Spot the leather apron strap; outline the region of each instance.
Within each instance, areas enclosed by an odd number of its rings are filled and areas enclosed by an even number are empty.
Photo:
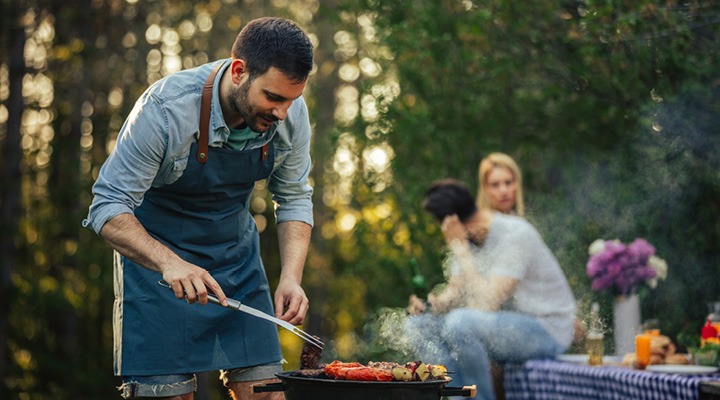
[[[261,160],[264,161],[265,161],[268,155],[268,153],[269,143],[267,143],[261,147]]]
[[[218,71],[223,64],[221,62],[211,73],[208,77],[203,88],[201,106],[199,132],[197,159],[199,163],[203,164],[207,161],[208,155],[209,133],[210,110],[211,106],[213,83]]]
[[[222,65],[222,62],[214,69],[208,77],[203,88],[201,103],[201,107],[198,144],[197,159],[199,163],[204,164],[208,158],[209,134],[210,109],[211,107],[213,83],[218,71]],[[261,160],[263,161],[267,158],[269,145],[267,142],[261,149]]]

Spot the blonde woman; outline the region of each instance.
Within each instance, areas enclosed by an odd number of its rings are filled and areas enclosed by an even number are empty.
[[[480,162],[478,170],[478,189],[476,201],[480,209],[490,208],[505,214],[513,214],[525,218],[522,185],[522,175],[520,169],[514,159],[505,153],[493,152],[488,155]],[[585,327],[580,319],[576,319],[574,326],[573,344],[581,343],[585,335]]]
[[[506,214],[513,214],[524,217],[524,206],[522,190],[522,177],[521,172],[517,164],[511,157],[506,154],[498,152],[494,152],[485,157],[480,163],[478,171],[478,186],[477,201],[480,208],[490,208]]]

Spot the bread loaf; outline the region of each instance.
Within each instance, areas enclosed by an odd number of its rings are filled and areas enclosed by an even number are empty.
[[[687,356],[682,354],[672,354],[674,355],[670,355],[665,358],[665,363],[667,364],[680,365],[684,365],[689,364],[689,361]]]

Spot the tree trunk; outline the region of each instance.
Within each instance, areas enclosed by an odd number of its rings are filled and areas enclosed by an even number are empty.
[[[49,245],[48,257],[50,261],[49,275],[56,279],[60,287],[71,286],[68,290],[73,291],[72,277],[84,275],[79,269],[78,252],[67,250],[78,246],[82,219],[80,194],[82,190],[80,169],[82,126],[84,122],[83,109],[85,103],[92,104],[92,92],[88,90],[88,80],[84,70],[75,65],[92,65],[91,53],[93,48],[92,25],[83,22],[93,20],[94,14],[90,2],[86,0],[72,1],[73,12],[61,14],[60,6],[71,6],[66,2],[54,2],[48,10],[55,18],[58,43],[63,44],[79,39],[83,44],[83,50],[77,55],[83,62],[71,61],[52,67],[62,72],[62,79],[55,79],[53,107],[59,113],[53,124],[55,135],[51,143],[52,151],[48,184],[48,200],[58,223],[49,225],[54,240]],[[49,305],[48,326],[57,335],[57,355],[75,368],[81,364],[79,351],[81,336],[79,319],[84,310],[77,309],[67,300]],[[57,371],[60,375],[51,377],[77,385],[72,371]]]
[[[306,330],[312,334],[321,335],[323,331],[321,322],[326,319],[320,302],[327,297],[327,283],[332,271],[327,242],[321,237],[322,226],[328,220],[333,218],[331,210],[327,208],[322,200],[325,170],[323,161],[331,158],[334,150],[331,132],[334,126],[335,94],[338,84],[337,71],[334,66],[330,72],[323,68],[327,65],[335,65],[334,54],[336,49],[333,38],[339,28],[333,19],[337,18],[337,1],[323,1],[316,15],[315,33],[318,37],[319,46],[315,50],[315,62],[318,68],[313,96],[316,100],[314,110],[310,111],[315,118],[312,153],[315,164],[312,171],[312,177],[314,184],[314,226],[311,250],[308,257],[307,282],[306,290],[311,306],[308,312]]]
[[[10,363],[7,346],[9,333],[9,305],[14,291],[11,280],[12,274],[16,261],[16,252],[15,243],[20,212],[20,161],[21,157],[20,142],[21,133],[20,129],[24,103],[22,92],[22,80],[25,73],[25,67],[23,51],[26,39],[24,27],[17,24],[18,20],[13,20],[13,26],[8,30],[9,46],[9,96],[7,100],[8,116],[6,134],[2,148],[2,163],[0,167],[0,202],[1,212],[0,219],[0,300],[0,376],[4,376]]]

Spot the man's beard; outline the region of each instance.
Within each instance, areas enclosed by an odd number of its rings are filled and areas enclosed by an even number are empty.
[[[255,111],[249,101],[248,94],[251,84],[251,80],[249,79],[239,86],[232,86],[229,91],[229,98],[232,106],[239,115],[243,118],[244,122],[249,128],[255,132],[262,133],[268,130],[269,126],[259,124],[261,123],[261,115]],[[272,121],[277,121],[276,117],[272,115],[263,115],[263,117]]]

